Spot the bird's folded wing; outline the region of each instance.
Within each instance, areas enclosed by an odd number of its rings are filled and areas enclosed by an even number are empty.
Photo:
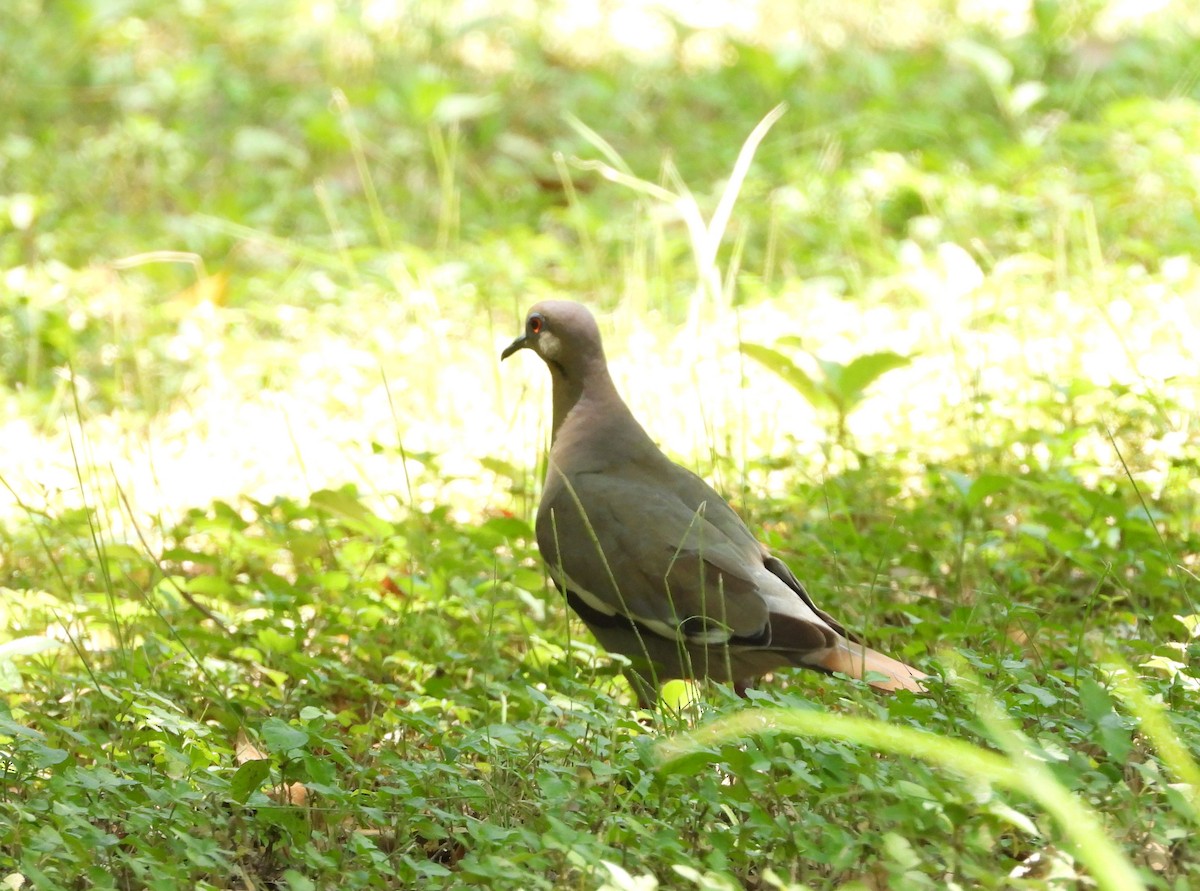
[[[563,479],[551,497],[542,504],[537,521],[538,544],[553,577],[595,609],[610,615],[621,614],[665,636],[705,644],[719,644],[734,638],[753,638],[768,632],[768,609],[758,591],[763,569],[751,544],[733,540],[707,519],[708,501],[692,506],[666,488],[646,485],[639,479],[611,473],[579,473]]]
[[[799,581],[789,567],[780,559],[772,554],[764,547],[762,551],[765,568],[783,582],[789,590],[795,593],[806,606],[838,634],[851,640],[858,640],[857,636],[847,631],[843,625],[826,612],[817,606],[805,588]]]

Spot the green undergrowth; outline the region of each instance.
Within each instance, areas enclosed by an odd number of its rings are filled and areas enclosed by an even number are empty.
[[[410,887],[462,883],[504,887],[592,887],[618,880],[599,865],[606,861],[677,887],[765,887],[768,867],[782,880],[821,888],[858,880],[865,887],[1051,887],[1053,880],[1012,878],[1022,870],[1067,881],[1083,872],[1064,833],[1025,793],[908,757],[881,756],[852,740],[774,732],[733,736],[664,767],[654,743],[699,718],[778,708],[855,715],[937,739],[992,742],[973,698],[936,679],[928,695],[882,698],[849,681],[788,672],[741,700],[714,689],[685,717],[638,713],[618,669],[571,626],[559,597],[547,592],[525,521],[508,515],[462,524],[445,509],[373,511],[350,488],[268,503],[219,504],[193,511],[154,548],[96,544],[95,515],[37,516],[2,541],[12,638],[3,654],[4,866],[42,887],[225,887],[244,875],[288,887]],[[992,492],[975,505],[948,481],[922,498],[897,495],[894,470],[847,471],[802,497],[826,507],[801,515],[794,504],[765,504],[757,517],[821,601],[897,656],[946,672],[946,648],[983,677],[1006,716],[1028,737],[1028,751],[1099,820],[1106,834],[1151,887],[1187,887],[1196,880],[1194,793],[1163,760],[1114,686],[1109,647],[1133,662],[1185,748],[1197,754],[1196,684],[1184,654],[1197,620],[1169,613],[1196,590],[1177,558],[1197,547],[1195,532],[1164,525],[1160,542],[1133,494],[1102,492],[1070,477],[1015,473],[976,478]],[[1064,535],[992,521],[1005,493],[1033,518],[1054,512]]]

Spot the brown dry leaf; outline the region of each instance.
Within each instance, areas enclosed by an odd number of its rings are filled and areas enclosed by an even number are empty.
[[[1157,872],[1163,872],[1172,865],[1173,860],[1169,846],[1157,841],[1151,841],[1145,845],[1143,850],[1146,864],[1153,870]]]
[[[270,799],[279,803],[295,806],[302,806],[306,805],[308,794],[307,789],[302,783],[294,782],[283,786],[274,787],[266,793]]]
[[[239,766],[249,761],[260,760],[267,760],[269,756],[259,750],[252,744],[243,728],[239,728],[235,740],[234,762]]]

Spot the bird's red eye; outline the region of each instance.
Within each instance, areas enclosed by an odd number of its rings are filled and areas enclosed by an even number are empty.
[[[528,326],[531,333],[536,334],[542,330],[543,326],[543,319],[539,316],[530,316]]]

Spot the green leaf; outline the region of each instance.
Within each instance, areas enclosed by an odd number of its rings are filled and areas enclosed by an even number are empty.
[[[268,718],[263,724],[261,730],[264,741],[272,752],[286,752],[290,750],[304,747],[309,742],[309,734],[305,731],[276,718]]]
[[[369,535],[380,536],[389,534],[392,530],[391,524],[376,515],[362,504],[358,497],[346,488],[336,490],[324,489],[313,493],[310,497],[310,506],[339,519],[352,529]]]
[[[119,543],[109,543],[104,546],[104,553],[107,558],[111,560],[128,560],[140,562],[144,562],[146,558],[145,554],[137,549],[127,544]]]
[[[818,386],[842,415],[846,414],[851,406],[848,403],[845,391],[844,378],[845,366],[838,362],[814,357],[823,375],[823,380],[817,382]]]
[[[968,498],[972,482],[969,477],[960,472],[952,470],[944,471],[944,476],[947,480],[964,500]]]
[[[964,496],[968,508],[974,508],[981,504],[988,497],[998,492],[1011,488],[1014,482],[1013,478],[1007,475],[983,474],[971,482]]]
[[[533,529],[524,521],[514,517],[494,517],[484,522],[484,528],[499,535],[507,541],[520,540],[530,541],[534,539]]]
[[[1050,708],[1057,704],[1059,700],[1054,694],[1047,689],[1030,684],[1021,683],[1017,685],[1018,689],[1034,697],[1043,707]]]
[[[1102,747],[1117,763],[1124,763],[1132,747],[1131,732],[1125,725],[1107,692],[1093,680],[1085,677],[1080,681],[1079,688],[1080,702],[1085,716],[1096,726],[1097,736]]]
[[[1200,637],[1200,615],[1193,614],[1191,615],[1177,615],[1173,617],[1187,628],[1189,637],[1194,638]]]
[[[963,38],[951,41],[947,47],[948,55],[952,60],[966,65],[975,70],[985,81],[998,97],[1007,92],[1013,77],[1013,64],[998,50],[973,40]]]
[[[758,344],[742,343],[741,350],[744,355],[759,363],[783,379],[815,408],[828,409],[835,407],[829,397],[812,378],[787,357],[775,350]]]
[[[23,677],[11,660],[0,660],[0,692],[12,692],[21,689],[24,683]]]
[[[896,788],[897,792],[909,800],[922,801],[937,801],[936,797],[925,787],[907,780],[898,780]]]
[[[1079,694],[1082,710],[1089,721],[1098,724],[1115,711],[1114,704],[1105,690],[1091,678],[1085,677],[1079,682]]]
[[[0,644],[0,660],[10,660],[17,657],[34,655],[50,650],[61,648],[63,643],[55,639],[37,635],[29,635]]]
[[[861,399],[862,395],[869,386],[889,371],[906,366],[911,362],[910,358],[890,351],[885,351],[858,356],[842,368],[836,382],[831,376],[830,385],[842,398],[843,403],[848,411]]]
[[[215,597],[225,597],[232,593],[233,587],[226,579],[219,575],[198,575],[183,581],[183,588],[190,594],[208,595]]]
[[[29,751],[33,754],[33,765],[39,769],[43,769],[64,762],[68,757],[68,752],[64,750],[39,744],[35,744],[29,747]]]
[[[44,734],[39,731],[16,722],[4,716],[0,716],[0,735],[13,737],[14,738],[21,737],[31,739],[40,740],[45,739]]]
[[[314,882],[299,871],[294,869],[289,869],[284,872],[283,876],[286,882],[286,887],[291,891],[314,891],[317,886]]]
[[[664,763],[658,772],[662,776],[676,775],[689,776],[695,776],[709,770],[713,764],[720,762],[720,757],[716,752],[706,748],[698,748],[698,749],[681,754]]]
[[[910,842],[902,836],[894,832],[888,832],[883,835],[884,846],[892,860],[905,870],[916,870],[922,862]]]
[[[1035,823],[1027,816],[1001,800],[994,799],[987,802],[984,811],[1002,819],[1032,836],[1038,836],[1038,829]]]
[[[271,762],[262,758],[245,762],[237,769],[230,783],[230,797],[239,804],[245,804],[251,795],[260,789],[268,777],[271,769]]]
[[[258,630],[256,637],[257,642],[265,652],[277,654],[288,654],[296,651],[298,644],[294,637],[280,632],[272,628],[263,628]]]
[[[515,482],[528,476],[528,472],[519,467],[515,464],[492,456],[484,456],[479,459],[479,463],[484,469]]]

